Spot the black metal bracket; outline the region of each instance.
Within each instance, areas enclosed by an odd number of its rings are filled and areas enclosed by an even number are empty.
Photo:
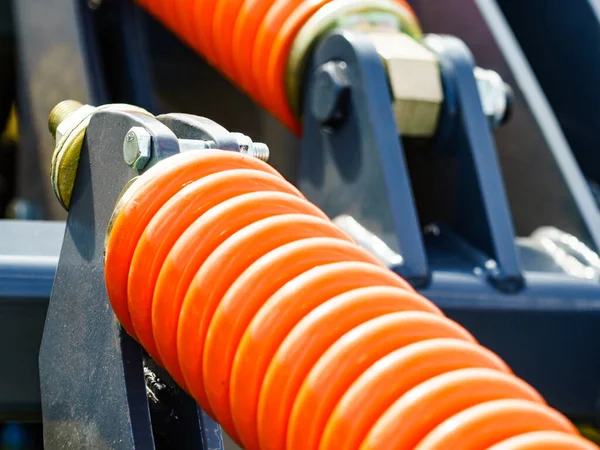
[[[347,32],[336,32],[323,39],[315,52],[310,74],[317,74],[320,67],[332,61],[342,61],[349,91],[345,114],[342,122],[335,128],[325,126],[315,112],[320,110],[319,105],[310,104],[329,98],[328,87],[314,76],[307,78],[303,119],[304,133],[301,144],[298,184],[309,200],[318,205],[331,217],[347,214],[352,216],[362,225],[382,238],[391,249],[401,254],[404,263],[392,268],[417,285],[426,284],[429,274],[421,234],[402,146],[396,127],[387,84],[387,76],[382,63],[368,37]]]
[[[410,174],[404,147],[394,119],[385,68],[368,37],[338,30],[324,38],[314,54],[312,76],[307,81],[303,119],[305,133],[302,142],[299,185],[308,198],[320,206],[332,217],[347,213],[366,228],[382,238],[391,249],[400,253],[403,263],[391,268],[418,286],[425,285],[430,275],[423,243],[422,227],[428,224],[419,222],[420,197],[429,200],[432,191],[413,194],[414,183],[437,184],[436,194],[445,189],[447,201],[457,207],[449,214],[436,212],[429,220],[452,222],[454,231],[487,256],[484,266],[491,280],[500,288],[511,291],[519,289],[522,285],[521,271],[514,242],[514,232],[490,128],[482,109],[473,72],[473,62],[467,47],[455,38],[437,36],[428,38],[440,59],[446,100],[435,150],[456,169],[433,178],[431,173]],[[334,126],[323,120],[323,111],[331,109],[323,104],[331,102],[332,83],[324,83],[322,73],[328,73],[331,62],[337,62],[346,78],[347,100]]]
[[[446,96],[445,109],[453,112],[445,116],[447,122],[442,126],[450,130],[448,136],[440,138],[436,143],[437,151],[451,154],[457,159],[458,171],[453,181],[458,185],[454,202],[456,206],[453,230],[489,258],[483,265],[487,271],[489,279],[500,289],[512,292],[523,287],[522,272],[517,254],[513,224],[491,130],[482,109],[476,83],[473,74],[474,62],[469,50],[463,42],[454,37],[429,35],[426,39],[427,44],[439,57]]]
[[[123,162],[122,141],[131,127],[136,126],[145,128],[152,137],[153,158],[162,159],[179,152],[178,138],[192,138],[202,131],[202,123],[209,128],[217,124],[198,118],[195,131],[192,119],[188,118],[186,128],[175,127],[177,134],[160,121],[134,112],[99,112],[91,119],[82,151],[64,238],[40,350],[40,371],[45,448],[143,449],[186,448],[223,449],[220,426],[198,409],[194,401],[175,386],[166,373],[160,371],[144,353],[139,345],[123,332],[114,315],[107,297],[103,273],[105,232],[116,201],[123,186],[138,173]],[[162,399],[167,405],[149,406],[143,370],[145,366],[153,370],[168,388],[168,394]],[[166,116],[161,120],[171,125],[181,123],[177,116],[170,118]]]

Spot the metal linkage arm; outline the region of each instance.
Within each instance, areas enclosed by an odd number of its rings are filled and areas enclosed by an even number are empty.
[[[135,112],[96,112],[90,121],[81,153],[66,226],[66,231],[49,308],[40,353],[40,370],[45,448],[148,449],[159,448],[222,449],[220,427],[204,414],[142,351],[141,347],[122,331],[108,303],[103,272],[105,232],[116,201],[123,187],[140,172],[124,163],[124,145],[132,127],[149,135],[150,161],[160,160],[180,151],[179,140],[206,138],[226,140],[233,146],[236,138],[217,124],[206,119],[184,115],[168,115],[155,118]]]

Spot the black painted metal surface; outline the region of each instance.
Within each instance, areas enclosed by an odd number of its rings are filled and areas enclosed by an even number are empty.
[[[444,140],[419,155],[398,140],[383,66],[367,39],[339,32],[326,39],[316,52],[313,69],[333,61],[345,61],[344,75],[349,78],[351,87],[343,116],[332,123],[314,115],[313,105],[305,104],[305,131],[299,184],[307,196],[333,216],[349,214],[384,240],[405,259],[395,269],[419,286],[451,316],[467,326],[484,343],[500,353],[518,373],[539,388],[552,405],[577,418],[598,417],[597,396],[600,386],[600,347],[599,287],[594,283],[560,274],[526,259],[516,245],[501,178],[487,127],[483,123],[468,56],[459,49],[444,62],[458,70],[460,80],[446,77],[457,97],[446,105],[450,123]],[[47,448],[60,448],[67,443],[78,448],[151,448],[150,419],[141,375],[142,355],[137,345],[120,333],[106,299],[101,258],[104,229],[120,187],[134,174],[122,163],[121,148],[123,135],[133,122],[152,129],[147,119],[127,114],[111,116],[106,112],[93,120],[82,160],[52,305],[41,356]],[[525,234],[542,223],[562,226],[596,247],[596,216],[579,216],[587,205],[580,177],[560,152],[550,153],[547,148],[551,125],[536,123],[535,106],[517,111],[514,123],[533,130],[517,149],[506,133],[519,134],[513,126],[499,131],[500,157],[518,230]],[[199,437],[208,448],[220,446],[218,426],[181,397],[185,422],[191,424],[190,442]],[[421,228],[431,221],[445,221],[457,235],[445,232],[422,235]],[[178,138],[197,138],[202,135],[193,125],[179,123],[173,128]],[[173,133],[155,140],[155,148],[172,152]],[[423,17],[426,26],[443,6],[439,4]],[[316,88],[309,79],[305,99],[324,98],[309,91]],[[534,169],[545,176],[541,183],[529,176]],[[476,56],[483,51],[471,35]],[[531,206],[541,206],[540,215],[531,214]],[[509,168],[512,161],[518,161],[517,170]],[[480,30],[481,19],[470,30]],[[97,152],[102,142],[102,159]]]
[[[82,103],[96,105],[119,102],[133,104],[154,111],[155,102],[145,30],[145,16],[132,0],[107,0],[97,3],[86,0],[20,0],[14,3],[15,31],[19,52],[19,89],[18,98],[21,133],[19,159],[18,196],[34,203],[43,210],[45,218],[63,219],[67,215],[56,201],[48,184],[31,182],[46,177],[54,147],[47,125],[48,114],[55,105],[66,99],[74,99]]]
[[[94,115],[88,129],[79,165],[78,173],[40,351],[40,366],[45,448],[50,449],[74,448],[115,449],[191,449],[220,450],[223,446],[220,427],[200,410],[192,399],[177,387],[166,373],[160,369],[120,327],[107,299],[103,272],[105,232],[117,198],[123,187],[137,173],[123,162],[123,140],[131,126],[142,126],[152,135],[152,160],[158,161],[179,152],[178,136],[160,121],[141,114],[122,112],[101,112]],[[164,395],[149,405],[146,395],[146,383],[143,372],[145,366],[158,374],[165,386]],[[187,122],[212,129],[217,125],[206,119],[188,118]],[[179,138],[189,138],[199,130],[178,130]],[[164,116],[163,121],[174,124],[179,123],[177,119]]]
[[[334,129],[322,126],[320,120],[313,114],[316,109],[308,99],[316,101],[326,97],[312,91],[320,87],[312,76],[307,79],[303,119],[304,133],[301,144],[299,180],[298,185],[308,198],[319,206],[331,217],[347,214],[352,216],[365,228],[381,237],[391,249],[401,254],[405,261],[393,269],[417,284],[425,283],[429,275],[422,243],[420,229],[401,143],[398,137],[388,89],[385,67],[368,37],[339,30],[324,39],[315,52],[311,73],[330,61],[340,61],[346,64],[345,74],[350,88],[346,114],[339,126]]]
[[[487,271],[491,280],[504,290],[513,291],[521,287],[522,283],[521,267],[517,255],[512,221],[492,134],[482,109],[475,80],[473,74],[474,62],[471,54],[463,42],[453,37],[441,36],[430,36],[427,41],[434,46],[440,60],[444,82],[454,93],[456,105],[450,105],[447,97],[445,106],[456,110],[456,118],[448,117],[450,131],[447,137],[436,142],[434,149],[437,153],[447,153],[457,169],[455,174],[441,173],[435,182],[439,187],[437,191],[438,200],[453,205],[454,209],[451,216],[443,215],[432,219],[436,222],[449,223],[460,236],[493,260],[487,262]],[[429,178],[416,172],[412,178],[418,180]],[[430,154],[429,159],[436,158]]]
[[[123,139],[132,125],[143,126],[150,131],[154,139],[154,148],[166,148],[176,153],[178,146],[175,136],[165,127],[148,118],[126,113],[118,114],[98,113],[91,120],[82,152],[64,240],[40,351],[40,376],[44,425],[45,447],[49,449],[76,448],[120,449],[143,448],[154,449],[142,370],[142,348],[121,330],[107,299],[103,272],[105,231],[121,188],[136,174],[123,161],[122,151]]]
[[[108,102],[134,104],[149,111],[156,112],[157,101],[156,94],[153,89],[153,78],[151,73],[150,54],[150,47],[147,41],[146,14],[135,4],[134,0],[103,0],[95,2],[87,2],[88,5],[94,5],[93,10],[88,13],[89,19],[85,24],[100,62],[102,71],[98,73],[104,83]]]

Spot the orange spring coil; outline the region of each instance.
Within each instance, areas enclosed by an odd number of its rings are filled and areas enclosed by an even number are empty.
[[[335,450],[378,449],[483,449],[506,450],[597,449],[578,435],[569,421],[547,405],[536,391],[514,375],[500,358],[481,346],[465,329],[447,318],[437,308],[357,244],[266,163],[234,152],[208,150],[175,155],[148,170],[124,193],[114,212],[107,241],[105,265],[106,286],[112,306],[123,326],[226,431],[246,449]]]
[[[286,67],[294,39],[304,24],[321,8],[332,0],[136,0],[139,4],[174,32],[193,49],[206,58],[206,60],[296,134],[301,134],[301,125],[290,109],[284,84]],[[408,13],[414,17],[412,10],[404,0],[390,0],[405,7]]]

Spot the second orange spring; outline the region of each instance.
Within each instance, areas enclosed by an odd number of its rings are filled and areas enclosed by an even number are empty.
[[[502,360],[478,344],[464,328],[443,316],[440,310],[358,245],[270,167],[254,158],[232,152],[208,150],[175,155],[151,168],[131,185],[117,205],[107,240],[105,267],[106,285],[113,308],[123,325],[228,434],[246,449],[276,450],[441,449],[548,450],[553,448],[587,450],[597,448],[579,436],[568,420],[545,404],[538,392],[512,374]]]
[[[139,4],[156,17],[243,91],[249,95],[282,123],[298,135],[301,130],[300,118],[292,112],[285,84],[286,70],[294,40],[307,21],[332,0],[136,0]],[[416,24],[416,18],[405,0],[381,0],[383,4],[392,3],[406,11],[405,16]],[[300,79],[303,74],[296,74]]]

